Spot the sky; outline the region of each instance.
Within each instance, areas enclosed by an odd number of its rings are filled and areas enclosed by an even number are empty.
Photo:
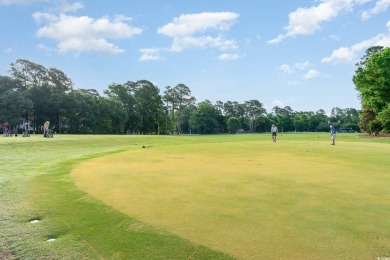
[[[390,0],[257,0],[109,0],[0,0],[0,76],[9,76],[10,65],[18,59],[25,59],[44,66],[61,70],[73,81],[75,89],[97,89],[102,95],[111,83],[123,84],[128,81],[148,80],[157,86],[162,95],[167,86],[186,85],[198,102],[235,101],[241,103],[251,100],[259,100],[270,113],[275,106],[282,107],[289,106],[295,111],[316,111],[323,109],[329,115],[333,107],[361,109],[361,103],[352,80],[358,62],[363,56],[367,48],[378,45],[390,48]]]

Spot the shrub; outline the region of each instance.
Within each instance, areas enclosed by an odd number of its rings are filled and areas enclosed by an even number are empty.
[[[375,134],[375,136],[379,134],[379,133],[382,129],[382,125],[380,121],[377,119],[375,119],[371,121],[368,125],[369,126],[370,132]]]

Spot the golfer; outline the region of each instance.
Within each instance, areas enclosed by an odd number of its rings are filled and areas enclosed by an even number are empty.
[[[48,137],[49,128],[50,122],[48,121],[47,120],[44,124],[44,128],[43,126],[44,132],[44,137]]]
[[[276,126],[273,124],[272,125],[271,130],[273,142],[277,143],[276,142],[276,138],[278,130]]]
[[[335,145],[336,131],[336,129],[332,126],[330,126],[330,134],[332,142],[331,145]]]

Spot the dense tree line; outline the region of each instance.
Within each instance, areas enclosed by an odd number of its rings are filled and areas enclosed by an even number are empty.
[[[214,104],[207,100],[197,103],[190,90],[185,84],[179,84],[174,87],[168,86],[161,92],[159,88],[149,81],[144,80],[110,84],[102,96],[94,89],[74,89],[72,80],[64,73],[58,69],[45,67],[27,60],[20,59],[11,64],[11,68],[8,76],[0,76],[0,122],[8,122],[12,127],[17,127],[24,122],[30,123],[36,132],[40,132],[42,124],[48,119],[51,123],[50,127],[58,133],[85,134],[145,134],[194,133],[199,134],[222,133],[234,133],[238,130],[249,132],[269,132],[272,124],[276,124],[280,131],[329,131],[329,123],[337,124],[338,128],[350,129],[355,131],[359,131],[359,112],[353,108],[333,108],[330,117],[322,109],[315,112],[307,111],[295,111],[290,107],[275,107],[268,113],[259,100],[251,100],[241,103],[234,101],[218,101]],[[382,104],[381,108],[387,107]]]
[[[381,131],[390,132],[390,48],[384,48],[380,46],[375,46],[370,48],[366,52],[366,54],[357,65],[357,68],[353,80],[357,90],[359,91],[362,103],[362,110],[361,119],[359,125],[361,129],[369,133],[373,133],[377,134]]]

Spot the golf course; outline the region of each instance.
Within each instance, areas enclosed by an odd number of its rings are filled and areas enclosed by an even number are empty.
[[[216,135],[174,135],[170,136],[146,135],[56,135],[52,138],[43,138],[40,134],[27,137],[1,137],[0,144],[2,155],[0,159],[0,259],[385,259],[390,258],[390,137],[371,137],[355,133],[337,134],[336,145],[331,145],[329,133],[284,133],[279,135],[276,143],[272,142],[271,134]]]

